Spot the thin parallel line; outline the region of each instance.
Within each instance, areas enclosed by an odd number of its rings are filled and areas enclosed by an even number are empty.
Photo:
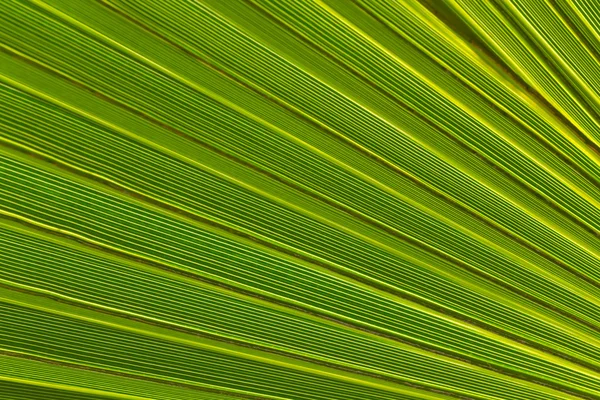
[[[490,46],[500,47],[496,43],[497,39],[490,36],[486,39],[491,43],[486,43],[483,47],[479,47],[486,55],[500,66],[502,70],[506,73],[522,87],[532,96],[550,109],[553,114],[567,125],[573,128],[573,132],[576,133],[580,140],[598,155],[600,155],[600,145],[593,139],[575,125],[582,120],[574,117],[575,123],[571,121],[570,117],[562,105],[538,82],[538,78],[532,77],[528,78],[535,82],[536,87],[524,80],[514,69],[515,67],[521,70],[525,69],[524,68],[521,61],[513,62],[513,68],[495,52]],[[597,122],[598,118],[593,117],[587,109],[580,101],[574,98],[574,104],[582,107],[590,120],[586,120],[587,123],[591,123],[598,126]],[[478,25],[474,27],[466,23],[470,28],[475,30],[475,34],[478,40],[481,40],[477,31],[483,29],[481,22],[473,21],[473,25]],[[540,60],[536,58],[536,65],[548,75],[548,72]],[[462,6],[453,3],[453,9],[460,8],[466,12]],[[520,41],[524,41],[522,34],[512,34],[518,37]],[[501,50],[506,58],[511,59],[509,53]],[[516,32],[521,32],[519,27],[515,27]],[[540,85],[545,95],[540,92]],[[561,91],[565,92],[565,88],[561,87]],[[564,113],[558,109],[563,109]],[[566,82],[567,86],[570,83]],[[551,99],[549,101],[546,97]]]
[[[420,342],[408,337],[400,337],[378,329],[373,326],[364,326],[360,323],[350,322],[320,312],[316,310],[307,309],[296,304],[289,303],[283,300],[258,294],[251,291],[233,286],[208,278],[175,268],[159,262],[123,252],[114,248],[110,248],[76,237],[72,236],[65,232],[61,232],[32,223],[19,218],[6,215],[2,215],[0,218],[10,220],[26,227],[52,235],[64,238],[94,249],[157,268],[161,270],[195,280],[230,291],[295,310],[320,318],[327,320],[339,325],[344,326],[388,339],[429,352],[470,364],[508,376],[548,387],[571,394],[578,393],[577,389],[569,388],[557,383],[540,378],[530,376],[526,374],[478,360],[444,348]],[[600,399],[600,396],[595,396],[583,393],[585,398]]]
[[[319,45],[311,41],[293,27],[276,17],[259,5],[255,4],[253,0],[245,0],[250,5],[270,20],[286,30],[292,32],[296,38],[339,66],[397,105],[406,110],[430,127],[441,133],[464,150],[478,158],[496,171],[501,173],[511,181],[539,200],[559,213],[564,217],[587,232],[595,236],[600,235],[600,231],[589,226],[581,221],[567,210],[547,196],[539,192],[517,178],[511,173],[482,154],[478,150],[471,147],[458,139],[444,128],[422,115],[413,107],[402,101],[366,77],[360,72],[340,60]],[[542,223],[536,219],[540,224],[545,225]]]
[[[394,172],[400,174],[429,193],[442,200],[447,201],[486,225],[506,236],[579,278],[600,289],[600,283],[575,269],[554,256],[539,248],[502,226],[477,213],[453,198],[430,187],[411,175],[400,169],[382,158],[347,140],[331,129],[318,123],[300,113],[276,97],[267,95],[221,69],[213,65],[181,46],[153,30],[102,0],[98,0],[105,6],[181,51],[212,69],[246,88],[283,107],[317,128],[325,132]],[[419,242],[410,237],[398,236],[398,231],[371,217],[367,217],[346,206],[338,204],[279,177],[278,176],[217,149],[192,137],[184,136],[189,140],[193,141],[229,159],[254,170],[290,187],[338,209],[362,221],[373,225],[386,232],[451,262],[456,262],[447,255],[432,247],[425,247]],[[463,263],[461,266],[470,272],[489,280],[490,276],[486,275]],[[139,115],[169,130],[174,130],[149,116],[145,116],[136,110]],[[501,284],[510,291],[520,290],[507,285],[499,280],[494,280],[494,284]],[[556,312],[565,313],[546,303],[539,304]],[[521,291],[517,294],[524,296],[525,292]],[[592,324],[590,328],[597,330]],[[584,323],[581,319],[577,321]],[[567,314],[563,314],[569,318]]]
[[[23,359],[80,370],[90,371],[109,375],[116,376],[161,384],[204,392],[225,395],[244,399],[255,400],[271,400],[275,397],[264,397],[236,392],[232,392],[222,389],[216,389],[162,379],[107,369],[83,365],[69,362],[50,359],[38,356],[0,349],[0,356],[5,356]],[[277,399],[288,400],[281,397],[277,397]]]
[[[505,16],[512,21],[512,26],[520,30],[532,45],[533,51],[537,50],[537,55],[544,59],[550,68],[554,68],[559,75],[563,77],[561,81],[565,86],[570,84],[574,91],[573,96],[579,98],[583,103],[588,105],[593,115],[598,116],[596,109],[600,104],[600,100],[596,94],[590,89],[588,84],[583,79],[578,72],[574,71],[573,69],[544,37],[539,33],[539,29],[528,21],[524,13],[510,2],[500,3],[496,0],[492,0],[498,10],[502,7]]]
[[[61,391],[63,391],[102,396],[102,398],[106,397],[122,399],[139,400],[152,400],[151,397],[132,395],[106,390],[89,388],[87,387],[48,382],[39,380],[18,378],[0,375],[0,381],[5,382],[17,383],[23,385],[39,387]],[[0,394],[4,393],[1,383],[0,385]]]
[[[519,180],[514,180],[511,175],[502,168],[497,166],[483,155],[456,140],[454,136],[440,127],[438,127],[428,120],[423,118],[414,110],[403,106],[414,115],[418,116],[422,121],[436,130],[442,133],[451,140],[459,145],[498,172],[502,173],[512,181],[539,200],[575,224],[594,236],[599,236],[600,232],[580,224],[578,220],[555,204],[552,200],[548,199]],[[532,244],[506,228],[497,226],[493,221],[490,221],[490,226],[507,234],[514,240],[562,267],[563,269],[600,288],[600,283],[596,281],[563,262],[558,260],[555,256],[548,254],[546,250],[542,250],[536,245]],[[319,46],[310,42],[301,35],[297,33],[301,41],[315,48],[321,52],[328,58],[330,58],[340,66],[352,72],[352,68],[347,67],[325,51],[321,50]],[[294,30],[292,28],[252,3],[250,4],[256,8],[287,30]],[[441,197],[456,205],[464,210],[468,210],[467,206],[464,206],[456,200],[446,195],[443,197],[434,192],[437,197]],[[365,82],[385,95],[394,101],[394,97],[367,80]],[[486,217],[467,211],[480,221]],[[352,74],[362,79],[360,75],[356,72]],[[571,243],[570,240],[561,235],[563,239]],[[586,252],[584,249],[580,248],[580,251]],[[545,225],[536,219],[541,225]],[[396,168],[394,172],[399,172]]]
[[[94,303],[83,303],[73,299],[69,299],[50,293],[43,293],[33,289],[23,288],[0,282],[0,287],[28,294],[39,297],[47,298],[57,302],[79,307],[106,314],[146,324],[180,332],[203,338],[231,344],[247,348],[275,354],[308,362],[338,370],[371,377],[400,384],[410,387],[461,399],[483,400],[484,398],[476,396],[463,397],[466,395],[460,391],[439,388],[420,383],[391,376],[338,364],[333,361],[329,361],[316,359],[306,355],[297,354],[294,352],[272,348],[262,345],[247,342],[229,337],[225,337],[172,323],[147,317],[143,315],[135,315],[114,308],[108,309]]]
[[[324,2],[318,3],[326,12],[340,21],[354,34],[362,38],[380,53],[392,59],[393,63],[398,64],[415,78],[416,84],[421,84],[431,91],[433,95],[447,101],[449,107],[453,109],[452,113],[465,118],[469,123],[480,127],[494,137],[499,139],[503,143],[516,150],[520,157],[536,165],[542,173],[546,174],[577,196],[577,198],[597,206],[598,202],[584,190],[575,185],[565,175],[556,172],[556,168],[549,163],[538,160],[528,147],[522,146],[519,139],[514,139],[502,134],[502,128],[487,122],[489,115],[484,111],[477,111],[460,100],[460,96],[452,95],[441,86],[426,77],[409,63],[402,60],[396,53],[377,41],[371,34],[356,25]],[[516,134],[520,135],[529,131],[528,127],[521,121],[510,118],[502,122],[516,128]],[[473,93],[495,112],[505,117],[510,115],[506,112],[501,110],[478,93]],[[594,229],[589,223],[583,220],[566,206],[562,207],[582,224]],[[470,92],[474,92],[465,85],[460,85]],[[538,138],[538,145],[542,138]],[[369,72],[364,72],[365,77]],[[550,198],[549,194],[544,194]]]
[[[25,154],[29,154],[73,173],[103,184],[122,193],[159,207],[185,216],[193,220],[212,226],[241,237],[245,238],[262,245],[341,275],[353,281],[362,283],[425,307],[429,309],[443,314],[504,337],[550,354],[556,355],[564,359],[586,367],[590,366],[587,362],[540,344],[532,340],[526,339],[497,327],[471,318],[453,310],[414,296],[408,293],[400,292],[386,286],[381,286],[367,279],[355,276],[350,272],[338,270],[333,266],[278,247],[270,243],[218,223],[218,222],[195,215],[158,200],[152,198],[96,176],[50,159],[39,153],[30,153],[19,147],[14,149]],[[15,148],[6,142],[5,147]],[[593,370],[600,370],[595,366]]]
[[[389,21],[377,13],[366,7],[363,3],[358,0],[352,0],[362,11],[388,28],[388,31],[432,61],[447,71],[451,71],[455,80],[473,92],[480,98],[490,103],[491,107],[504,116],[513,120],[521,127],[528,132],[529,136],[570,167],[574,169],[596,188],[600,189],[600,181],[592,176],[588,171],[561,151],[558,147],[536,133],[533,127],[528,123],[521,119],[512,111],[505,110],[491,98],[486,97],[480,90],[473,81],[462,75],[452,67],[446,67],[442,62],[438,61],[430,54],[424,50],[412,41],[408,40],[396,31]],[[502,91],[508,95],[513,97],[510,91],[486,76],[484,77],[490,81],[496,86],[501,87]],[[555,127],[549,124],[550,129],[556,130]],[[519,102],[519,105],[528,108],[527,106]]]
[[[512,341],[514,337],[519,338],[516,340],[520,342],[520,341],[524,340],[519,337],[519,336],[505,332],[501,330],[496,330],[496,327],[492,328],[488,325],[484,323],[478,324],[477,321],[474,321],[468,317],[469,319],[465,319],[465,317],[456,317],[456,315],[462,315],[460,314],[453,314],[455,315],[448,313],[450,312],[454,313],[455,312],[451,310],[448,312],[447,310],[445,313],[447,315],[451,315],[454,317],[472,324],[472,325],[476,326],[480,326],[489,331],[492,332],[500,334],[502,336],[509,338],[510,338]],[[431,306],[427,306],[428,303],[423,303],[419,301],[415,301],[415,303],[419,304],[424,305],[430,309],[444,313],[443,311],[440,311],[440,310],[437,305]],[[365,282],[360,282],[363,283],[367,284],[370,286],[374,286],[373,284],[369,285],[368,281],[363,281]],[[407,299],[412,299],[409,297],[404,296],[398,296]],[[252,235],[248,238],[251,240],[255,240],[256,241]],[[398,295],[398,293],[392,292],[390,293]],[[353,280],[352,275],[350,275],[346,276],[352,278]],[[529,346],[536,348],[533,344]],[[506,335],[513,335],[512,337]],[[574,361],[577,358],[573,358]],[[445,309],[443,308],[440,309],[443,310]],[[571,356],[566,356],[569,357],[573,357]],[[380,289],[379,286],[378,289]],[[558,353],[561,354],[563,353]]]

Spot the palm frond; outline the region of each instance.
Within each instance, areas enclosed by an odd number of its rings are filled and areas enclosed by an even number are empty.
[[[0,3],[0,396],[7,399],[487,399],[600,399],[600,9],[594,1],[576,0],[201,0],[5,0]]]

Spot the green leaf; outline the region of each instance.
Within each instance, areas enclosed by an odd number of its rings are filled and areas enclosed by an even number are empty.
[[[143,0],[7,0],[0,5],[0,399],[237,399],[600,399],[600,10],[592,1],[360,0]]]

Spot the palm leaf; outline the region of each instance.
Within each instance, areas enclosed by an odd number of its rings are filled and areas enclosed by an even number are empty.
[[[5,0],[0,9],[0,398],[13,399],[545,399],[600,399],[600,9],[593,1],[490,0],[201,0]]]

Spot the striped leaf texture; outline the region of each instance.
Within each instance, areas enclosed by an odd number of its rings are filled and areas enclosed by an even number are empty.
[[[600,2],[587,0],[1,0],[0,11],[0,399],[34,400],[119,399],[427,400],[442,399],[505,400],[600,399]]]

